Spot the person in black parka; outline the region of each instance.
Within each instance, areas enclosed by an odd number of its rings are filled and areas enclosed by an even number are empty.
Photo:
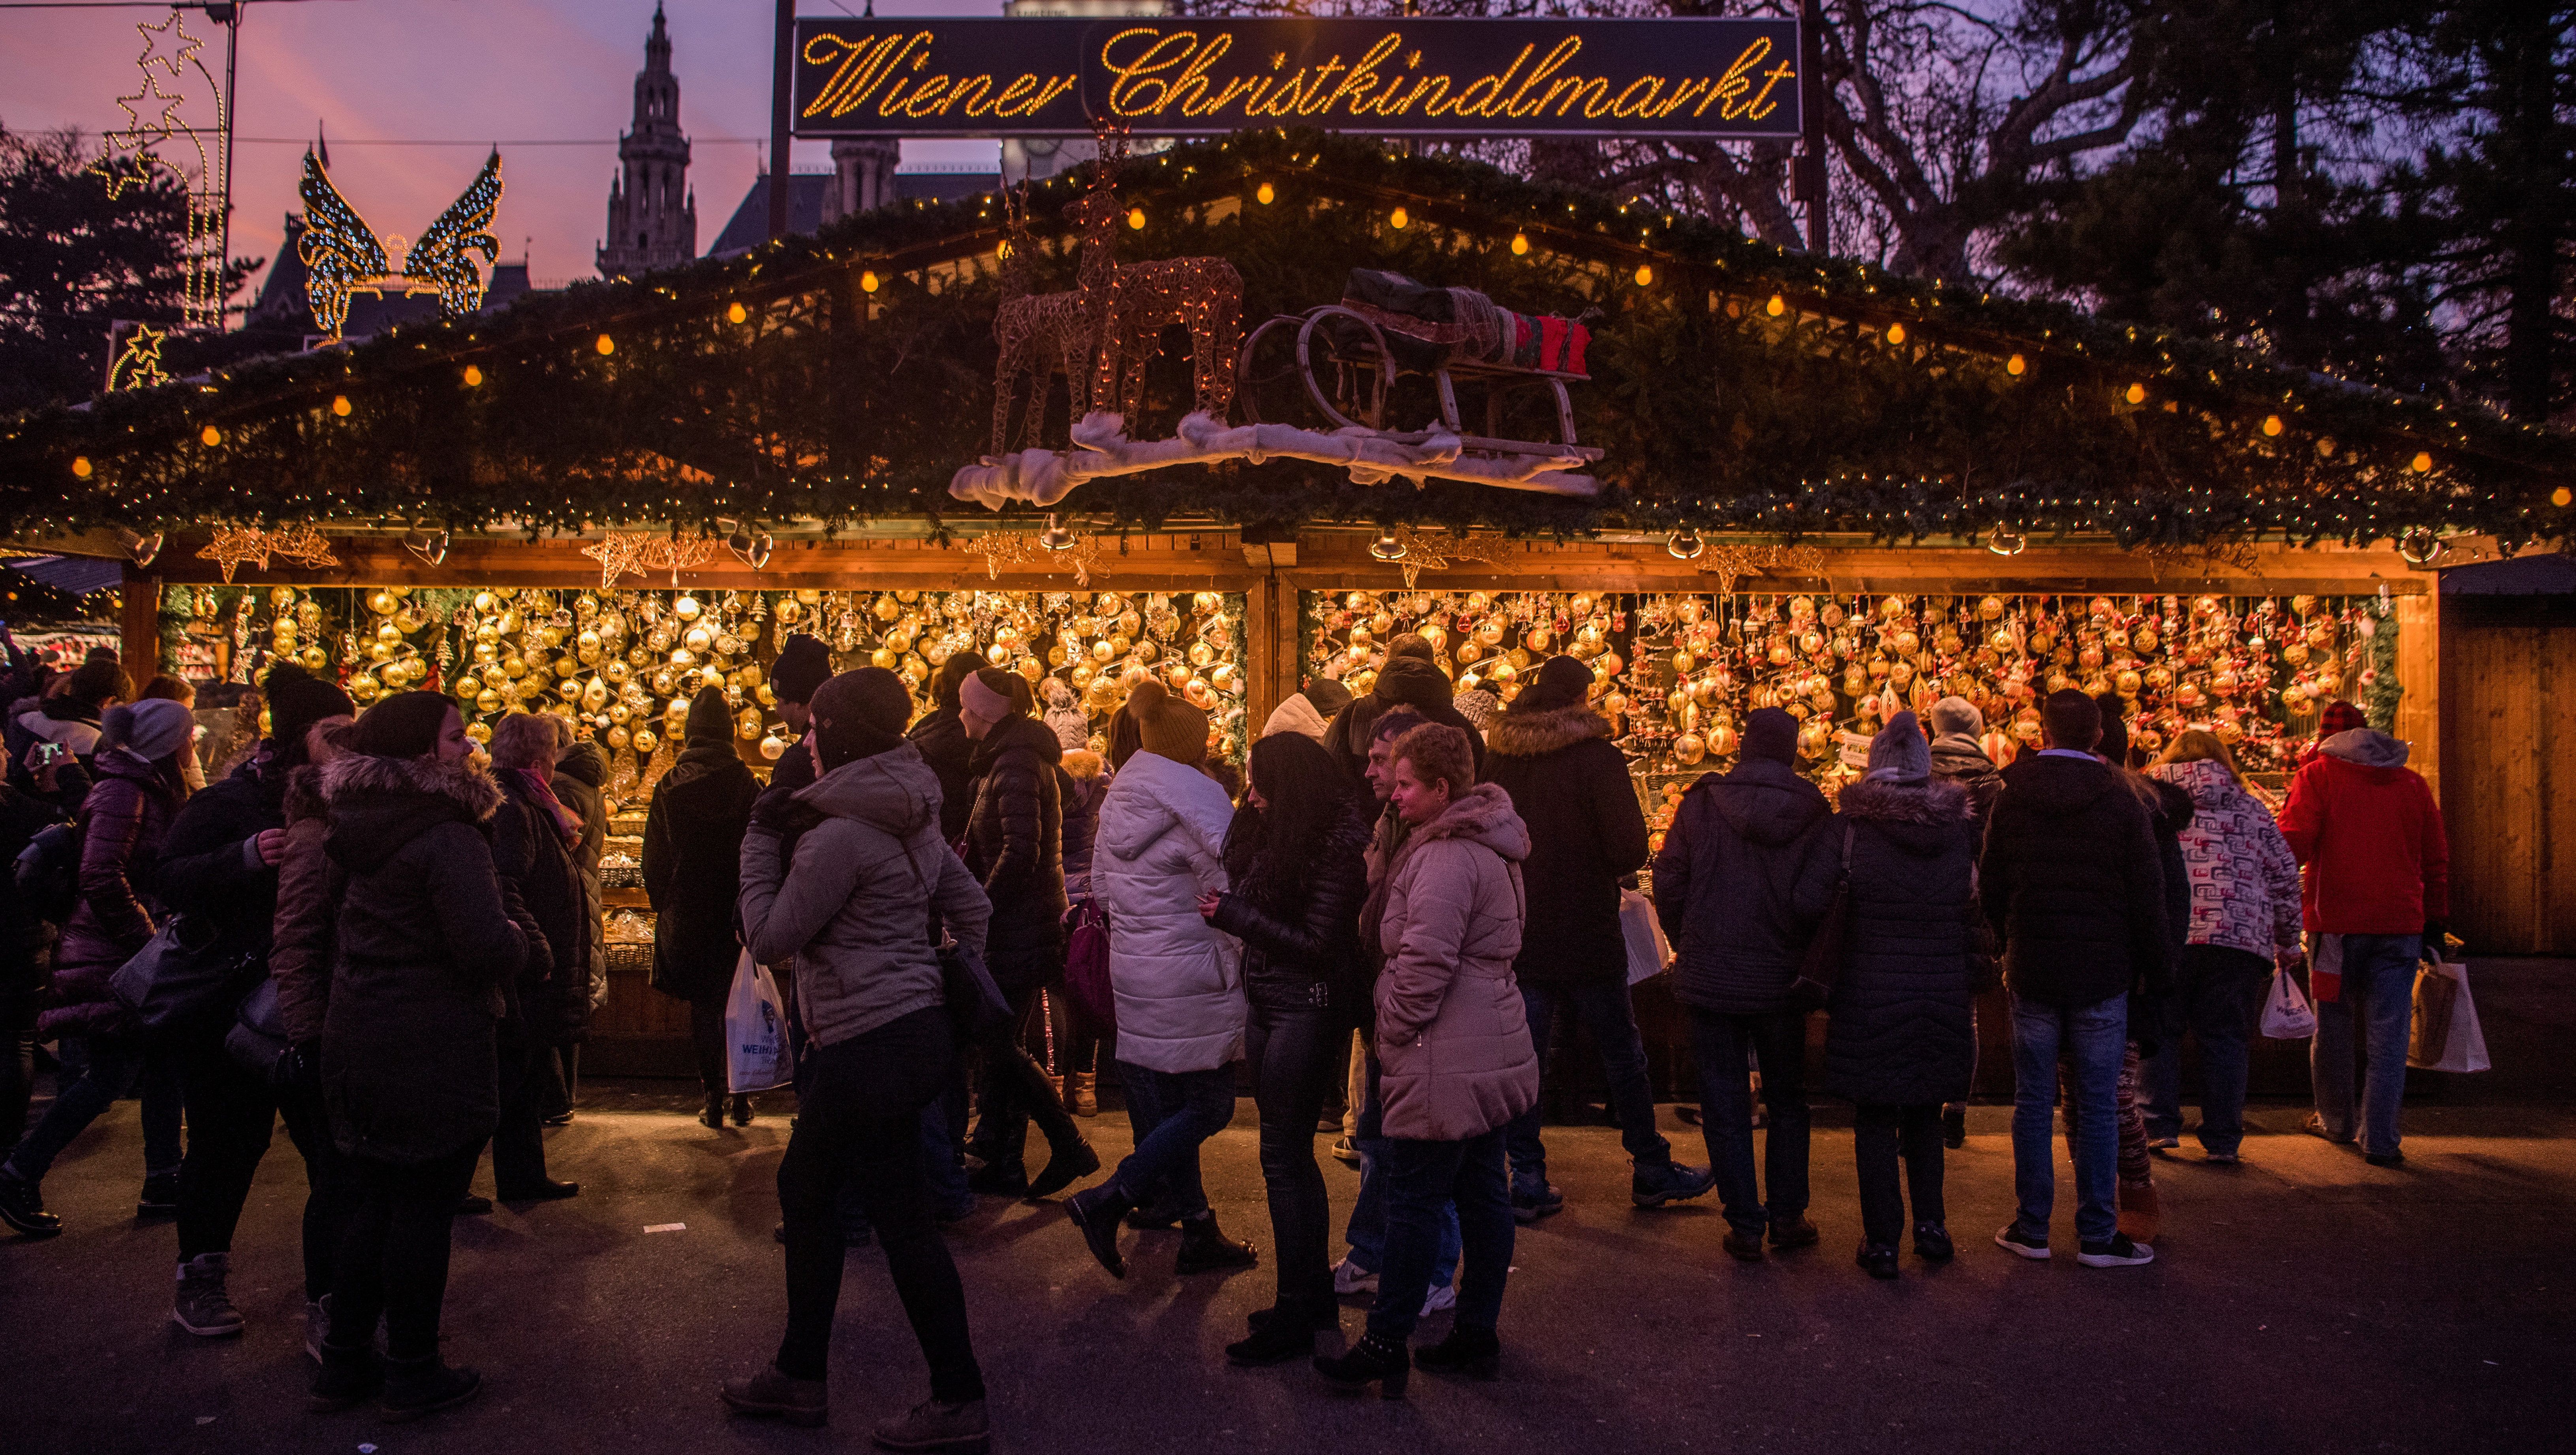
[[[545,1076],[543,1066],[559,1044],[573,1044],[588,1033],[589,898],[576,863],[582,828],[580,817],[558,801],[551,786],[559,720],[542,713],[516,713],[502,719],[491,740],[492,777],[504,796],[490,823],[494,865],[506,893],[515,890],[540,932],[516,985],[519,1014],[503,1024],[499,1044],[502,1101],[492,1151],[495,1192],[501,1201],[551,1200],[578,1194],[578,1184],[549,1177],[543,1141]]]
[[[934,686],[934,709],[913,724],[906,734],[937,777],[943,794],[941,829],[944,837],[953,847],[962,841],[973,804],[971,765],[975,746],[960,720],[960,684],[984,666],[982,654],[969,650],[952,653],[941,665]]]
[[[559,801],[582,821],[581,835],[573,856],[585,898],[588,944],[582,976],[586,989],[586,1011],[594,1013],[607,995],[603,885],[600,867],[606,834],[607,816],[604,788],[608,780],[608,758],[596,740],[579,735],[561,750],[553,768],[552,787]],[[570,1121],[578,1094],[578,1039],[557,1044],[546,1069],[546,1119],[548,1125],[561,1125]]]
[[[1389,639],[1385,661],[1370,692],[1353,698],[1328,724],[1323,741],[1355,785],[1364,781],[1371,726],[1378,715],[1395,706],[1410,706],[1428,721],[1456,728],[1467,736],[1479,781],[1483,780],[1487,752],[1484,738],[1453,705],[1454,691],[1451,681],[1437,666],[1433,648],[1423,636],[1408,632]]]
[[[1913,1206],[1915,1250],[1933,1262],[1952,1257],[1942,1195],[1943,1157],[1939,1118],[1945,1100],[1964,1094],[1972,1065],[1970,931],[1973,903],[1975,821],[1967,789],[1930,776],[1929,750],[1911,711],[1893,717],[1872,743],[1867,778],[1842,790],[1838,826],[1850,833],[1850,890],[1844,959],[1829,1005],[1825,1090],[1857,1104],[1855,1150],[1865,1232],[1858,1261],[1876,1278],[1894,1278],[1906,1202],[1898,1191],[1900,1153]]]
[[[1763,1258],[1763,1237],[1784,1248],[1812,1245],[1820,1235],[1806,1217],[1810,1120],[1804,1077],[1806,1012],[1792,994],[1805,950],[1827,908],[1839,870],[1839,839],[1826,843],[1831,814],[1822,793],[1794,768],[1798,720],[1778,708],[1764,708],[1747,715],[1738,766],[1726,775],[1706,774],[1686,792],[1654,865],[1655,909],[1677,956],[1676,995],[1689,1010],[1703,1105],[1703,1127],[1730,1231],[1722,1242],[1730,1255],[1749,1262]],[[1751,1120],[1750,1073],[1758,1057],[1767,1122],[1763,1175],[1768,1201],[1757,1186]]]
[[[686,717],[684,752],[654,786],[640,860],[647,894],[656,917],[651,985],[690,1004],[692,1033],[706,1104],[700,1120],[711,1129],[722,1127],[728,1086],[723,1029],[725,1009],[741,949],[733,927],[741,845],[760,786],[735,749],[732,719],[722,689],[709,687],[697,694]],[[753,1116],[748,1095],[731,1098],[735,1125],[747,1125]]]
[[[1487,779],[1505,789],[1530,834],[1531,852],[1522,869],[1527,901],[1525,927],[1514,969],[1526,1007],[1529,1029],[1544,1075],[1553,1027],[1578,1017],[1600,1048],[1610,1107],[1632,1161],[1632,1201],[1644,1208],[1700,1196],[1715,1183],[1706,1169],[1674,1164],[1669,1142],[1657,1129],[1645,1051],[1633,1010],[1619,891],[1647,861],[1648,831],[1623,754],[1611,741],[1609,724],[1586,704],[1595,679],[1591,668],[1572,656],[1556,656],[1541,665],[1489,731]],[[1564,1200],[1547,1182],[1540,1107],[1532,1105],[1508,1127],[1514,1212],[1525,1222],[1561,1209]]]
[[[994,909],[985,937],[987,965],[1014,1012],[1011,1022],[979,1047],[983,1058],[981,1114],[969,1145],[985,1164],[968,1181],[976,1193],[1046,1197],[1100,1166],[1062,1100],[1018,1034],[1042,988],[1061,981],[1064,972],[1066,899],[1061,861],[1061,745],[1053,732],[1027,713],[1035,701],[1024,679],[1002,669],[986,668],[961,680],[959,725],[974,746],[970,766],[973,785],[964,858]],[[1025,1173],[1022,1146],[1032,1116],[1049,1142],[1051,1160],[1033,1181]]]

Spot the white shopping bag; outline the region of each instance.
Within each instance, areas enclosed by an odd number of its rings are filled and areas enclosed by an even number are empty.
[[[2264,1037],[2276,1039],[2300,1039],[2312,1036],[2317,1029],[2317,1021],[2312,1008],[2297,982],[2286,969],[2277,969],[2260,1019],[2260,1032]]]
[[[2466,1073],[2489,1071],[2491,1064],[2466,977],[2466,964],[2445,962],[2427,957],[2418,974],[2422,977],[2446,977],[2455,983],[2450,995],[2447,1031],[2443,1036],[2438,1059],[2422,1059],[2431,1046],[2410,1047],[2409,1068]]]
[[[1652,903],[1641,891],[1623,888],[1620,898],[1620,917],[1628,961],[1628,983],[1633,986],[1661,973],[1670,964],[1671,952]]]
[[[788,1042],[784,1004],[771,973],[745,952],[739,959],[725,1014],[726,1054],[728,1089],[737,1094],[765,1091],[788,1085],[792,1081],[792,1055]]]

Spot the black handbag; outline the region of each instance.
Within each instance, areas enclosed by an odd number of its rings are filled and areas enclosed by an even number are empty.
[[[155,932],[150,941],[111,976],[110,991],[147,1038],[163,1038],[210,1026],[231,1014],[265,970],[259,953],[226,943],[219,926],[182,915],[173,915]]]
[[[943,932],[935,945],[945,1001],[958,1042],[977,1043],[1004,1032],[1016,1021],[1007,1001],[980,956]],[[926,912],[925,936],[932,932],[930,891],[908,844],[903,851],[922,894]]]
[[[236,1063],[273,1086],[283,1085],[288,1079],[286,1059],[291,1049],[278,1004],[275,979],[264,977],[241,1002],[234,1021],[225,1036],[225,1051]]]
[[[1825,912],[1809,942],[1798,973],[1791,987],[1792,1002],[1809,1011],[1824,1006],[1831,997],[1845,959],[1849,916],[1851,854],[1856,830],[1847,822],[1837,881]]]

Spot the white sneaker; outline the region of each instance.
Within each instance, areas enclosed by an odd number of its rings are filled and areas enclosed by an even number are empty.
[[[1432,1288],[1420,1313],[1426,1317],[1433,1313],[1454,1308],[1457,1302],[1457,1293],[1454,1285],[1445,1285]]]
[[[1333,1267],[1333,1285],[1336,1295],[1341,1296],[1375,1292],[1379,1286],[1379,1274],[1359,1268],[1347,1256]]]

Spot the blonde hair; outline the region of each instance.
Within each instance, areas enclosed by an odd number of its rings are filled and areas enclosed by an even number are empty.
[[[2203,729],[2191,728],[2179,733],[2155,763],[2160,766],[2196,761],[2214,761],[2222,766],[2240,789],[2246,785],[2243,775],[2225,742],[2213,733]]]
[[[550,770],[554,764],[557,741],[557,720],[549,714],[515,713],[505,717],[494,727],[490,750],[495,768]]]

